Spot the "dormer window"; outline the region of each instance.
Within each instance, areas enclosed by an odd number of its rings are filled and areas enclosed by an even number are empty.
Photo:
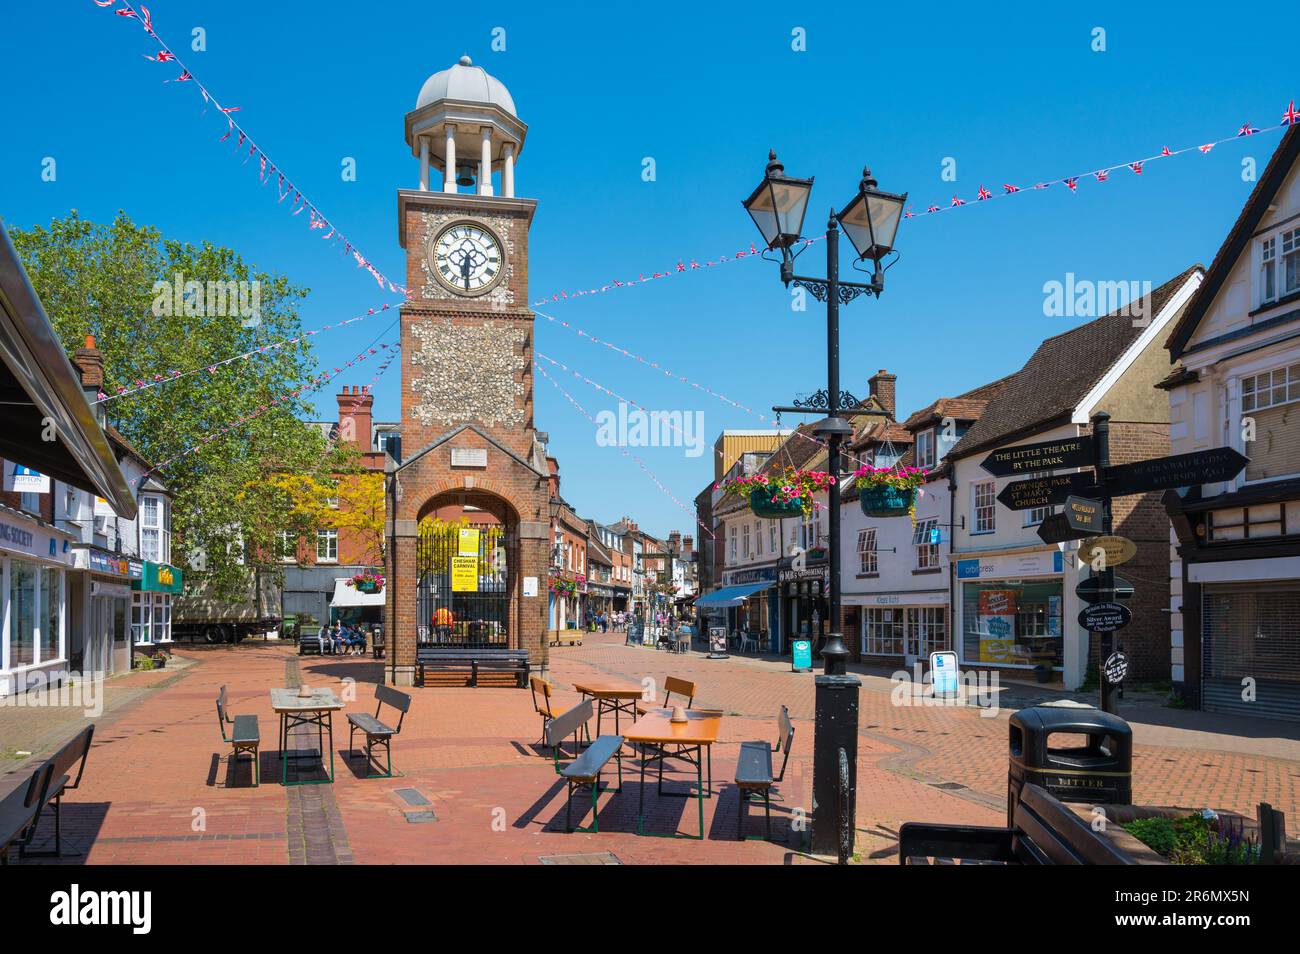
[[[916,434],[916,465],[920,468],[928,470],[935,466],[935,433],[933,429],[929,429]]]
[[[1261,306],[1300,292],[1300,227],[1262,239],[1260,245],[1259,299]]]

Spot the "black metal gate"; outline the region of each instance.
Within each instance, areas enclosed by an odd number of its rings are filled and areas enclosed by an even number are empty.
[[[511,584],[510,567],[514,545],[513,534],[499,524],[422,521],[417,538],[417,599],[419,644],[454,647],[508,646]]]

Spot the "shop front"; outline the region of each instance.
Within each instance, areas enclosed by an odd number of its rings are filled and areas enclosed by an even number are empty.
[[[23,692],[36,680],[67,669],[67,570],[72,564],[71,537],[62,531],[6,508],[0,508],[0,627],[0,695]]]
[[[999,554],[961,559],[956,561],[957,595],[962,631],[959,652],[963,665],[1033,670],[1039,667],[1061,679],[1063,674],[1072,686],[1077,683],[1075,668],[1084,662],[1079,653],[1079,642],[1086,655],[1087,643],[1078,639],[1078,628],[1067,614],[1076,600],[1070,586],[1071,606],[1067,608],[1063,553],[1056,548],[1011,554]]]
[[[758,584],[765,584],[748,595],[742,603],[726,610],[726,625],[729,631],[738,631],[752,633],[758,638],[760,649],[767,652],[778,652],[780,621],[777,596],[774,590],[778,570],[775,565],[723,572],[722,579],[724,587]]]
[[[812,639],[814,653],[819,652],[831,630],[828,601],[829,589],[829,567],[827,563],[816,564],[811,561],[801,566],[795,564],[793,558],[786,558],[781,561],[778,577],[780,598],[780,643],[774,650],[779,653],[789,652],[790,639]]]
[[[136,650],[150,651],[157,645],[171,643],[172,598],[181,594],[183,587],[182,569],[174,566],[143,561],[141,578],[132,581],[132,600],[131,623],[132,642]]]
[[[73,632],[70,656],[82,671],[108,673],[125,671],[130,665],[130,647],[128,641],[128,621],[132,596],[132,582],[142,580],[144,563],[83,544],[76,544],[73,551],[75,568],[79,571],[75,585],[70,586],[69,618],[81,621],[81,634]]]
[[[952,645],[949,617],[949,593],[947,589],[939,590],[843,595],[844,607],[856,607],[859,624],[859,651],[863,662],[911,667],[918,661],[926,664],[931,653],[950,650]]]

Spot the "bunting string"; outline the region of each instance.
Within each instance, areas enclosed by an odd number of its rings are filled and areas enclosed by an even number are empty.
[[[158,47],[156,54],[143,57],[153,63],[172,64],[181,71],[177,78],[163,82],[192,83],[200,93],[206,106],[211,105],[223,115],[228,125],[227,132],[217,141],[224,142],[238,134],[234,151],[237,155],[247,148],[246,163],[255,157],[258,161],[259,180],[263,185],[275,179],[279,204],[292,196],[292,215],[296,216],[307,210],[310,230],[325,230],[324,239],[341,243],[343,253],[353,258],[359,268],[365,269],[376,281],[380,288],[409,297],[406,287],[393,282],[359,250],[283,171],[256,142],[234,116],[242,107],[222,105],[210,89],[201,82],[156,32],[148,8],[142,5],[135,6],[128,0],[91,0],[98,6],[105,9],[117,7],[112,11],[119,17],[136,20]]]
[[[684,512],[690,516],[694,524],[700,527],[711,539],[716,538],[712,530],[699,520],[696,511],[685,506],[660,480],[638,455],[629,452],[627,448],[620,445],[619,449],[623,456],[632,459],[665,496],[671,500]],[[551,376],[539,362],[534,361],[534,367],[564,396],[568,403],[581,413],[596,428],[600,426],[588,411]]]
[[[323,332],[336,329],[361,321],[390,309],[391,303],[385,303],[375,308],[369,308],[365,313],[311,330],[291,338],[281,339],[228,358],[223,359],[201,367],[183,371],[171,369],[163,373],[155,373],[149,378],[137,379],[132,386],[119,385],[112,394],[100,390],[97,395],[96,404],[135,394],[203,371],[212,374],[240,360],[246,360],[288,345],[296,344]]]
[[[259,406],[255,410],[208,434],[198,442],[164,461],[154,465],[146,474],[154,473],[226,436],[244,424],[249,423],[275,408],[301,395],[318,391],[336,376],[378,354],[391,351],[372,379],[375,383],[396,357],[400,349],[400,343],[389,344],[385,343],[364,349],[353,358],[341,366],[314,376],[298,387],[274,397],[266,404]]]

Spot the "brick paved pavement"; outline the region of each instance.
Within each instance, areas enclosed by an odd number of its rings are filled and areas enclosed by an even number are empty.
[[[601,794],[600,834],[563,833],[564,789],[536,741],[541,727],[526,691],[506,689],[419,689],[393,752],[398,779],[365,779],[361,760],[346,760],[346,720],[335,717],[337,784],[282,788],[269,688],[303,681],[347,692],[348,711],[373,710],[372,687],[383,664],[360,658],[300,658],[276,643],[177,651],[195,663],[180,673],[157,674],[159,689],[138,692],[100,717],[85,781],[65,805],[65,827],[91,863],[172,862],[228,863],[401,862],[535,863],[545,856],[584,856],[607,851],[623,862],[801,863],[802,837],[790,829],[795,810],[809,805],[814,678],[777,661],[736,658],[723,662],[622,645],[622,636],[612,634],[551,652],[551,678],[560,690],[560,705],[578,700],[572,682],[596,675],[692,679],[700,685],[696,703],[728,712],[713,760],[715,796],[705,802],[706,841],[636,837],[637,763],[626,759],[623,794]],[[972,707],[894,707],[886,678],[864,674],[858,790],[859,854],[866,860],[890,863],[896,829],[907,819],[996,824],[1004,813],[1006,709],[989,719]],[[1264,798],[1296,818],[1300,744],[1286,725],[1216,733],[1222,722],[1194,713],[1131,707],[1137,742],[1135,787],[1139,801],[1252,810]],[[775,843],[734,840],[737,800],[730,782],[740,741],[775,737],[774,717],[780,704],[789,705],[797,731],[781,803],[774,803]],[[234,776],[219,736],[213,701],[221,684],[228,685],[231,712],[258,714],[263,739],[262,786],[254,789],[246,762]],[[655,797],[649,784],[649,830],[695,832],[695,802]],[[13,710],[0,708],[0,749],[11,732]],[[1038,689],[1007,689],[1008,702],[1030,701]],[[750,809],[749,834],[762,833],[761,807]],[[0,791],[19,781],[12,772],[0,781]],[[586,800],[580,794],[574,804],[576,821]],[[397,794],[413,788],[416,805]],[[670,776],[680,786],[688,776],[678,771]],[[67,735],[77,720],[65,718]]]

